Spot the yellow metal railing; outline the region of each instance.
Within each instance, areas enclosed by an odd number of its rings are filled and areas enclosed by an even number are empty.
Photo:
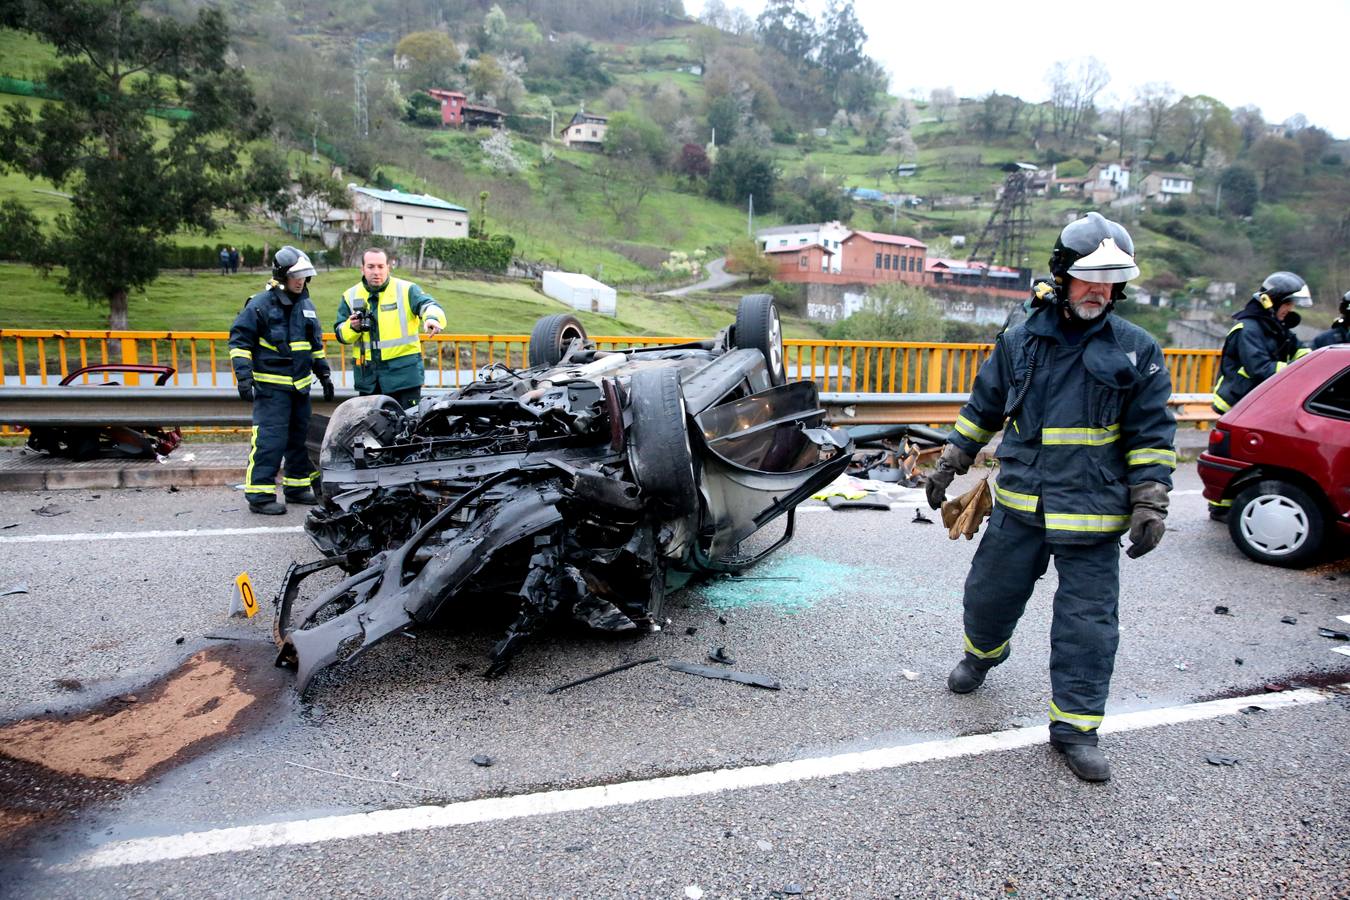
[[[0,386],[44,386],[57,384],[65,375],[87,365],[122,362],[173,366],[175,372],[168,384],[181,387],[227,387],[234,384],[225,332],[179,332],[30,329],[0,329]],[[861,341],[785,340],[785,358],[791,378],[816,381],[823,391],[879,393],[969,393],[979,368],[991,353],[991,344]],[[431,384],[447,389],[467,384],[481,367],[498,363],[513,367],[527,366],[528,335],[443,334],[423,339],[422,349]],[[1177,393],[1208,393],[1216,379],[1219,350],[1170,349],[1164,351]],[[602,350],[688,342],[697,338],[659,336],[593,337]],[[327,354],[339,381],[349,383],[350,348],[325,335]],[[149,376],[129,374],[114,377],[129,384],[149,383]]]

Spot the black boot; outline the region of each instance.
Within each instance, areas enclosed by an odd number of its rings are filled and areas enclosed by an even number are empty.
[[[951,691],[958,694],[967,694],[974,691],[982,685],[989,669],[980,667],[967,656],[962,658],[949,674],[947,685]]]
[[[1080,779],[1091,782],[1104,782],[1110,779],[1109,764],[1103,752],[1094,744],[1066,743],[1052,741],[1052,746],[1064,755],[1069,768]]]
[[[296,492],[286,492],[285,497],[287,504],[292,503],[300,505],[317,505],[319,501],[311,489],[306,488],[302,491]]]
[[[283,515],[286,511],[286,507],[274,499],[261,502],[249,502],[250,511],[256,514],[267,515]]]

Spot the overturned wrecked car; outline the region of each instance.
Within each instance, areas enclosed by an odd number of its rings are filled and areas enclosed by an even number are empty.
[[[493,651],[488,674],[499,674],[524,641],[551,618],[568,617],[605,632],[649,632],[659,623],[665,597],[696,576],[740,571],[786,543],[793,533],[794,507],[845,471],[853,449],[847,433],[827,427],[814,382],[786,382],[779,315],[769,294],[743,297],[734,324],[709,341],[609,351],[597,350],[573,315],[545,316],[533,329],[524,371],[495,363],[465,388],[425,399],[406,412],[388,397],[359,397],[343,403],[329,422],[321,445],[322,499],[304,526],[326,559],[291,567],[277,596],[275,627],[279,665],[295,667],[301,690],[318,670],[350,660],[394,632],[452,614],[470,604],[510,604],[514,619]],[[304,577],[340,565],[349,577],[310,599],[299,596]],[[781,537],[755,555],[742,555],[741,543],[785,515]]]

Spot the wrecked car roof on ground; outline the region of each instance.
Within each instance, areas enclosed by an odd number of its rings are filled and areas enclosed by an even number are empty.
[[[387,396],[359,397],[342,404],[327,425],[320,453],[323,503],[308,516],[305,529],[327,558],[290,569],[278,594],[275,630],[280,664],[295,667],[300,690],[324,667],[350,660],[392,633],[486,603],[515,615],[493,652],[488,674],[499,674],[529,636],[553,619],[574,620],[603,632],[642,633],[655,629],[666,595],[697,576],[743,569],[790,540],[795,506],[845,470],[853,448],[846,433],[827,427],[814,383],[785,381],[780,323],[772,298],[762,294],[741,299],[735,324],[705,342],[610,351],[596,350],[576,317],[564,314],[541,318],[531,335],[528,370],[487,367],[472,384],[403,410]],[[741,543],[781,516],[787,517],[781,538],[755,556],[741,555]],[[309,599],[299,596],[304,577],[340,565],[349,577]]]

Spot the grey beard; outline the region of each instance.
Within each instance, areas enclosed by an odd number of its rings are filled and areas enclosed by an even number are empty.
[[[1091,313],[1085,314],[1081,307],[1070,302],[1069,305],[1070,314],[1081,321],[1088,322],[1093,321],[1101,316],[1107,311],[1109,304],[1104,304]]]

